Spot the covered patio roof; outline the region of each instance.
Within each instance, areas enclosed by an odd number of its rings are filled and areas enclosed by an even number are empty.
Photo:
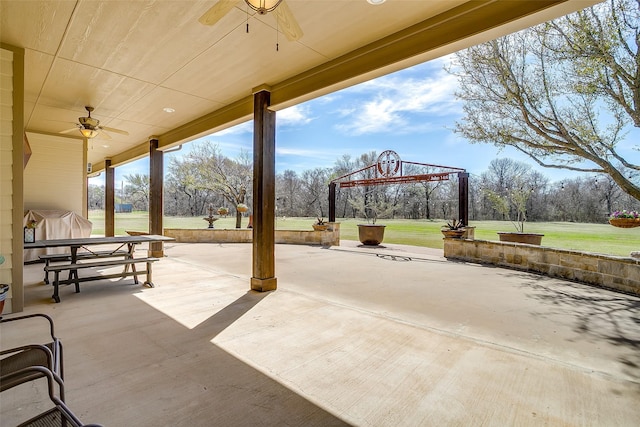
[[[303,36],[292,42],[279,32],[274,14],[258,15],[240,0],[213,25],[202,25],[198,19],[221,0],[138,1],[50,0],[41,1],[1,0],[0,5],[0,40],[2,44],[25,49],[24,120],[26,131],[54,135],[73,127],[80,116],[86,116],[85,106],[95,107],[92,115],[104,126],[125,130],[129,135],[111,133],[112,140],[104,144],[89,144],[87,158],[95,173],[104,170],[106,157],[114,167],[148,155],[150,138],[155,137],[160,151],[252,119],[255,88],[267,88],[271,93],[271,109],[276,111],[328,93],[426,61],[597,3],[593,0],[546,0],[496,1],[434,0],[426,1],[390,0],[380,5],[371,5],[366,1],[286,0]],[[64,135],[81,138],[76,131]],[[165,107],[175,109],[173,113],[164,112]]]

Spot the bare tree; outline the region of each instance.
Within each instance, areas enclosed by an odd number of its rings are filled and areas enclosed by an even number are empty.
[[[303,212],[305,216],[323,217],[328,215],[328,186],[330,173],[330,169],[324,168],[317,168],[304,171],[301,176],[301,200],[304,208]]]
[[[336,210],[337,212],[339,207],[342,213],[337,216],[346,217],[350,216],[355,218],[355,212],[351,205],[350,201],[353,197],[353,193],[349,189],[343,190],[339,186],[336,190]],[[358,168],[355,161],[352,161],[350,155],[344,155],[337,159],[334,165],[332,174],[330,178],[335,179],[356,171]]]
[[[238,211],[237,206],[246,203],[252,186],[252,164],[250,155],[243,151],[237,159],[229,159],[222,154],[218,146],[207,141],[194,147],[190,153],[184,157],[192,166],[193,173],[199,175],[198,184],[203,189],[218,193],[236,209],[236,228],[241,228],[242,213]]]
[[[292,170],[285,170],[283,173],[276,176],[276,207],[278,208],[281,215],[294,216],[298,216],[301,210],[301,193],[302,183],[296,172]]]
[[[125,175],[124,179],[129,184],[125,186],[123,196],[127,196],[137,211],[138,210],[147,210],[149,205],[149,190],[150,184],[149,175],[143,174],[132,174],[130,175]]]
[[[96,209],[103,210],[105,202],[105,190],[104,186],[92,185],[91,183],[88,187],[88,205],[89,209]]]
[[[182,157],[175,157],[170,160],[168,168],[169,173],[167,177],[165,191],[166,195],[165,200],[165,212],[169,214],[196,216],[204,213],[206,205],[210,202],[212,197],[215,197],[215,193],[211,188],[207,188],[205,181],[205,177],[199,173],[194,167],[191,159]]]
[[[539,26],[461,51],[456,56],[456,64],[448,70],[458,75],[460,87],[456,95],[464,101],[464,118],[456,124],[456,130],[472,142],[511,146],[528,155],[537,163],[546,167],[608,174],[621,189],[640,201],[640,186],[618,166],[640,171],[640,166],[626,159],[618,148],[619,142],[623,140],[626,126],[631,123],[640,126],[638,107],[640,103],[640,60],[638,55],[640,16],[640,2],[636,0],[610,0],[591,8]]]

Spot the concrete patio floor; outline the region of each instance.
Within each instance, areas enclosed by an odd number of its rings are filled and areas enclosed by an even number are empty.
[[[55,318],[57,334],[63,341],[67,403],[84,422],[115,426],[535,426],[640,426],[640,297],[521,272],[445,260],[441,250],[395,245],[367,249],[345,240],[339,247],[276,245],[277,291],[265,293],[250,292],[251,244],[166,244],[164,258],[154,265],[154,289],[133,285],[130,278],[112,283],[94,282],[82,284],[79,295],[70,286],[61,289],[61,304],[51,302],[52,287],[42,284],[42,264],[25,265],[25,313],[45,312]],[[43,387],[26,385],[4,392],[0,403],[0,425],[7,426],[47,408]],[[5,328],[1,337],[3,349],[18,340],[43,341],[33,328]]]

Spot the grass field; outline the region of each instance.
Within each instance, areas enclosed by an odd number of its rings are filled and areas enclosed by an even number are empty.
[[[525,231],[544,234],[542,245],[552,247],[616,255],[628,256],[631,251],[640,251],[640,228],[624,229],[605,224],[567,223],[561,222],[526,223]],[[439,230],[446,221],[442,220],[381,220],[377,223],[386,225],[384,242],[436,248],[443,248],[442,235]],[[117,235],[124,235],[126,230],[148,231],[148,216],[146,212],[116,213],[115,226]],[[498,240],[497,231],[516,231],[511,223],[499,221],[471,221],[470,225],[475,226],[475,238],[485,240]],[[206,228],[209,224],[201,217],[170,217],[164,216],[164,228]],[[276,221],[276,229],[303,230],[310,230],[315,218],[288,218],[284,219],[279,217]],[[364,221],[360,219],[338,219],[341,225],[341,239],[358,241],[357,224]],[[104,235],[104,211],[89,211],[89,219],[93,224],[92,235]],[[215,228],[235,228],[235,216],[218,219],[214,224]],[[244,217],[242,227],[247,227],[248,218]]]

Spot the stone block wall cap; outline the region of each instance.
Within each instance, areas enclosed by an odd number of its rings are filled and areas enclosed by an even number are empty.
[[[544,236],[544,234],[537,233],[519,232],[497,232],[497,234],[510,234],[527,235]]]

